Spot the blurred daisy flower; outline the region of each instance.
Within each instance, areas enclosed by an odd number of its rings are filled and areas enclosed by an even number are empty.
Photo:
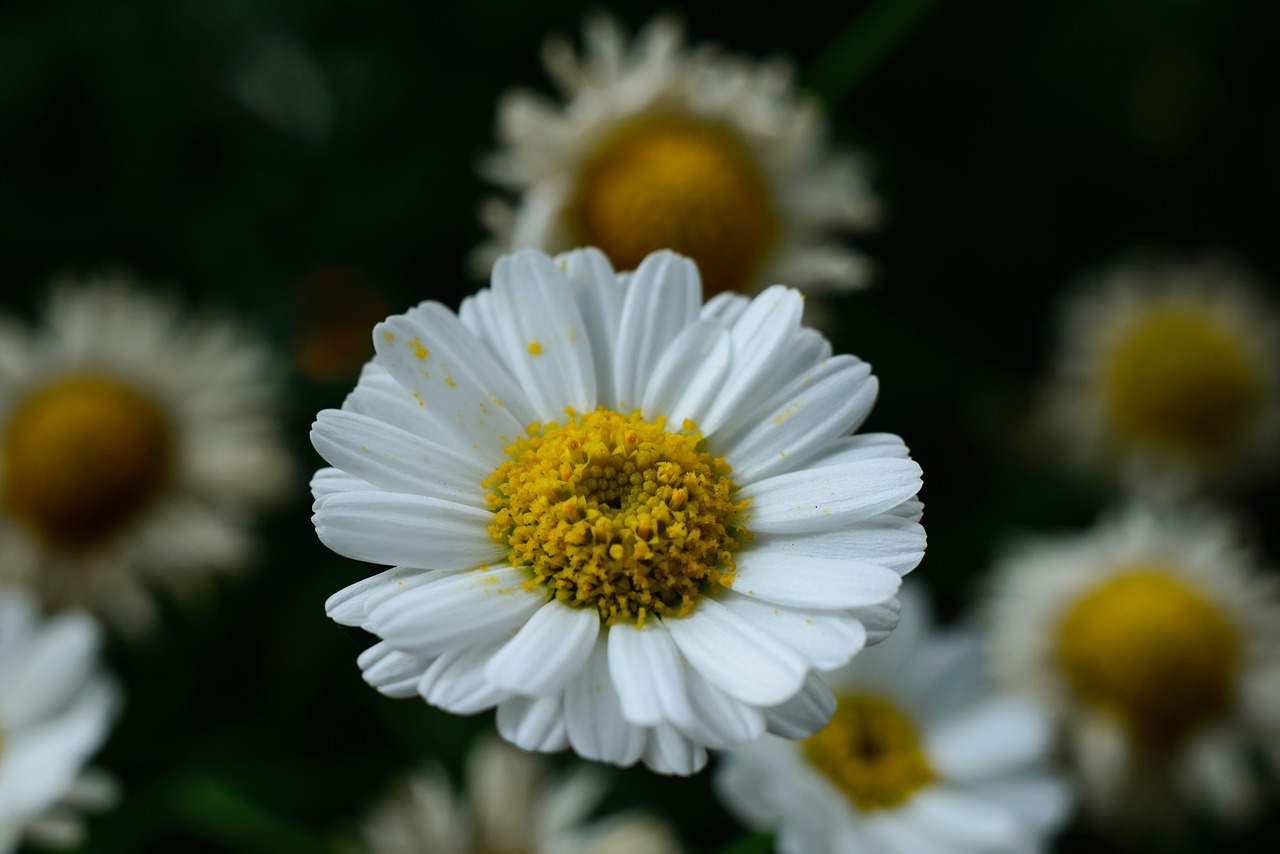
[[[587,22],[582,58],[562,39],[547,41],[543,61],[565,99],[562,105],[525,91],[509,92],[498,107],[497,124],[501,148],[483,164],[483,175],[518,197],[514,208],[505,198],[489,200],[481,215],[495,237],[475,253],[478,271],[486,273],[499,253],[526,246],[556,253],[582,244],[600,247],[620,269],[634,269],[648,253],[666,247],[691,257],[698,264],[708,296],[727,290],[754,292],[772,282],[787,282],[805,291],[852,288],[866,283],[870,267],[864,258],[833,237],[840,232],[868,229],[877,221],[878,205],[868,186],[867,169],[854,153],[828,150],[823,115],[818,103],[795,94],[790,66],[782,62],[755,63],[721,55],[713,44],[686,49],[680,27],[668,17],[654,19],[631,44],[614,19],[602,16]]]
[[[1119,265],[1096,277],[1064,310],[1061,353],[1046,412],[1055,433],[1082,460],[1115,472],[1130,485],[1144,489],[1149,497],[1247,473],[1276,452],[1280,430],[1280,318],[1258,298],[1257,290],[1239,270],[1220,260],[1206,259],[1187,263],[1145,261]]]
[[[886,643],[861,655],[844,668],[824,676],[838,700],[830,725],[800,744],[768,736],[724,755],[714,782],[724,801],[749,825],[777,831],[777,850],[786,854],[816,854],[857,851],[872,854],[916,854],[924,851],[1022,854],[1043,849],[1048,837],[1065,822],[1072,797],[1065,784],[1047,770],[1052,728],[1043,710],[1029,702],[992,693],[978,636],[969,632],[932,631],[925,602],[909,587],[902,592],[902,621]]]
[[[682,849],[669,826],[652,816],[631,812],[588,823],[586,819],[604,795],[603,780],[591,769],[584,768],[561,780],[547,781],[543,760],[492,739],[484,739],[473,748],[468,760],[468,784],[465,798],[458,799],[442,770],[433,766],[407,777],[392,794],[372,810],[363,824],[361,836],[368,854],[469,854],[473,852],[502,852],[506,854],[674,854]]]
[[[1261,747],[1273,763],[1280,761],[1280,606],[1273,581],[1259,577],[1235,541],[1234,530],[1223,520],[1133,508],[1087,535],[1029,542],[1003,559],[991,605],[992,645],[996,673],[1007,688],[1036,695],[1048,705],[1062,726],[1086,806],[1103,821],[1147,827],[1177,820],[1185,806],[1229,819],[1245,818],[1257,804],[1250,753]]]
[[[87,761],[103,745],[120,699],[115,686],[98,667],[99,627],[86,613],[67,612],[43,621],[29,595],[16,589],[0,587],[0,852],[13,851],[24,838],[48,844],[73,845],[84,835],[77,811],[106,808],[116,800],[115,783],[100,771],[84,768]]]
[[[849,355],[833,356],[827,340],[801,323],[800,293],[777,285],[753,299],[726,293],[702,306],[697,267],[669,251],[652,254],[630,275],[617,275],[599,250],[580,250],[556,258],[529,249],[498,260],[489,288],[465,300],[458,315],[431,301],[375,327],[376,354],[340,411],[323,411],[312,429],[313,444],[334,467],[320,470],[312,481],[318,537],[341,555],[394,567],[341,591],[326,603],[331,618],[382,638],[358,659],[366,680],[388,696],[417,696],[456,714],[496,707],[500,734],[526,750],[552,751],[571,746],[583,757],[626,766],[640,760],[659,772],[690,774],[706,763],[705,746],[729,747],[770,731],[808,736],[826,722],[834,701],[812,669],[837,667],[894,625],[899,578],[923,557],[919,469],[898,437],[886,434],[849,435],[869,414],[878,387],[868,365]]]
[[[123,633],[145,631],[156,615],[149,584],[180,595],[206,584],[205,574],[235,568],[247,559],[252,544],[246,528],[248,511],[282,494],[290,468],[272,416],[277,390],[271,381],[267,353],[229,322],[182,317],[174,305],[142,294],[122,277],[63,283],[54,287],[47,306],[48,328],[34,333],[9,320],[0,325],[0,578],[28,583],[53,607],[79,605],[99,612]]]

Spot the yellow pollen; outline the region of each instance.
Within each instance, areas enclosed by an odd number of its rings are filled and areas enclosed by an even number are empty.
[[[883,698],[866,693],[839,697],[836,710],[828,726],[803,742],[803,750],[810,763],[832,780],[862,811],[895,807],[905,802],[912,793],[933,781],[935,776],[922,751],[914,725],[896,705]]]
[[[627,123],[600,144],[583,166],[566,216],[577,243],[599,246],[619,269],[634,269],[648,253],[665,247],[689,256],[698,264],[706,294],[747,289],[773,247],[777,234],[777,215],[770,189],[757,161],[737,132],[722,124],[676,115],[648,115]]]
[[[119,529],[157,497],[170,473],[174,454],[174,433],[168,417],[148,395],[114,379],[94,374],[68,376],[36,389],[18,402],[3,429],[3,479],[0,487],[5,510],[50,545],[72,548],[89,546]]]
[[[1176,748],[1191,735],[1230,709],[1240,661],[1240,639],[1221,611],[1190,586],[1170,574],[1170,568],[1156,564],[1134,564],[1085,594],[1069,608],[1059,628],[1055,656],[1066,681],[1082,703],[1116,718],[1135,741],[1157,749]]]
[[[595,607],[606,624],[623,621],[642,625],[647,615],[684,616],[694,608],[706,588],[731,581],[735,567],[733,553],[748,535],[740,520],[747,501],[734,500],[728,465],[707,453],[697,429],[666,433],[663,419],[646,423],[637,411],[627,415],[601,408],[581,416],[569,409],[566,423],[531,424],[527,436],[506,447],[508,457],[483,484],[494,515],[489,532],[508,546],[511,565],[531,569],[530,586],[543,585],[568,605]]]
[[[532,340],[527,343],[527,352],[532,355],[537,355],[541,353],[543,349],[541,344],[536,341]]]
[[[1172,305],[1153,309],[1130,327],[1109,355],[1103,378],[1103,392],[1106,411],[1117,432],[1127,441],[1198,459],[1215,456],[1229,450],[1249,431],[1265,399],[1265,383],[1258,366],[1233,335],[1201,307]]]

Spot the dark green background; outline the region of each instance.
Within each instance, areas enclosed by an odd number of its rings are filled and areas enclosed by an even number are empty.
[[[1280,271],[1275,234],[1280,132],[1274,84],[1280,77],[1272,4],[1198,0],[887,0],[878,4],[787,1],[750,14],[743,5],[698,4],[682,11],[693,40],[716,40],[744,53],[793,55],[807,85],[828,101],[835,137],[871,153],[889,216],[881,232],[861,242],[881,268],[875,289],[837,301],[837,346],[871,360],[882,381],[881,402],[868,427],[901,433],[924,467],[930,551],[920,570],[951,619],[963,613],[990,558],[1009,532],[1084,527],[1116,497],[1065,469],[1026,429],[1028,409],[1049,359],[1054,305],[1071,277],[1138,247],[1180,251],[1227,248],[1272,282]],[[0,273],[9,310],[27,315],[51,275],[122,267],[180,290],[192,304],[227,307],[255,321],[286,357],[299,319],[298,283],[319,263],[355,267],[396,312],[425,297],[455,303],[473,287],[462,260],[482,234],[472,214],[484,190],[471,165],[491,144],[495,98],[513,83],[548,90],[536,58],[546,32],[577,33],[587,4],[567,1],[467,3],[228,0],[49,0],[0,5]],[[434,754],[455,770],[473,732],[491,729],[490,715],[459,720],[415,702],[383,699],[360,681],[354,658],[371,640],[324,618],[324,598],[372,569],[333,556],[313,537],[305,479],[318,462],[305,437],[316,409],[339,404],[352,382],[291,380],[287,430],[301,470],[294,500],[265,521],[263,557],[247,577],[195,612],[170,610],[152,642],[109,650],[130,702],[101,759],[126,785],[122,807],[93,821],[88,851],[316,851],[332,845],[397,773]],[[669,781],[635,769],[620,774],[609,804],[645,803],[668,816],[698,851],[731,845],[740,832],[711,795],[708,776]],[[238,73],[285,47],[277,124],[245,108],[233,94]],[[1280,542],[1266,527],[1275,490],[1265,486],[1226,501],[1252,525],[1257,545],[1274,561]],[[289,50],[310,57],[331,112],[327,130],[307,98],[290,93]],[[1202,829],[1184,839],[1185,851],[1253,850],[1268,835],[1218,837]],[[654,8],[633,3],[614,9],[633,29]],[[1061,850],[1099,851],[1097,840],[1077,830]],[[759,837],[733,850],[765,850]]]

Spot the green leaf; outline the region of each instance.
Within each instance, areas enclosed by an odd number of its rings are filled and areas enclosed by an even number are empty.
[[[808,72],[808,84],[828,104],[837,102],[847,96],[913,28],[935,4],[936,0],[877,0],[860,10],[813,61]]]

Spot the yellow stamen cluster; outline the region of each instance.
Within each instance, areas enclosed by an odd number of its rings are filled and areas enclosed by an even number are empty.
[[[1240,638],[1219,609],[1186,583],[1169,573],[1167,566],[1134,564],[1082,596],[1067,612],[1058,631],[1056,658],[1069,686],[1083,703],[1116,718],[1136,741],[1157,749],[1175,748],[1199,729],[1227,712],[1232,702],[1240,660]]]
[[[853,694],[839,698],[836,710],[828,726],[803,742],[803,750],[810,763],[821,771],[846,793],[859,809],[872,810],[895,807],[906,801],[911,794],[934,780],[935,776],[922,751],[914,725],[895,704],[881,697],[868,694]]]
[[[707,294],[748,288],[776,239],[777,219],[772,194],[756,160],[736,131],[726,126],[685,116],[663,114],[646,116],[625,124],[602,142],[581,170],[566,218],[578,244],[599,246],[619,269],[633,269],[653,250],[668,248],[689,256],[697,262]]]
[[[684,616],[694,608],[704,588],[733,578],[733,552],[746,534],[739,521],[746,500],[734,501],[728,466],[704,451],[701,435],[689,421],[680,433],[666,432],[662,418],[650,424],[637,411],[627,415],[599,409],[580,416],[567,409],[568,423],[532,424],[526,437],[505,448],[509,458],[484,482],[495,517],[489,527],[492,536],[509,545],[511,565],[531,568],[531,585],[546,585],[560,601],[571,605],[595,607],[606,624],[624,620],[641,626],[647,615]]]
[[[1106,409],[1117,432],[1128,441],[1196,458],[1210,457],[1229,450],[1248,430],[1266,398],[1262,374],[1247,350],[1202,307],[1173,305],[1151,310],[1127,330],[1110,352],[1103,378],[1103,392]]]
[[[94,373],[68,376],[37,388],[18,402],[3,429],[3,474],[0,490],[6,511],[51,545],[73,548],[89,546],[115,532],[156,497],[171,471],[174,452],[174,434],[168,417],[150,396],[115,379]]]

